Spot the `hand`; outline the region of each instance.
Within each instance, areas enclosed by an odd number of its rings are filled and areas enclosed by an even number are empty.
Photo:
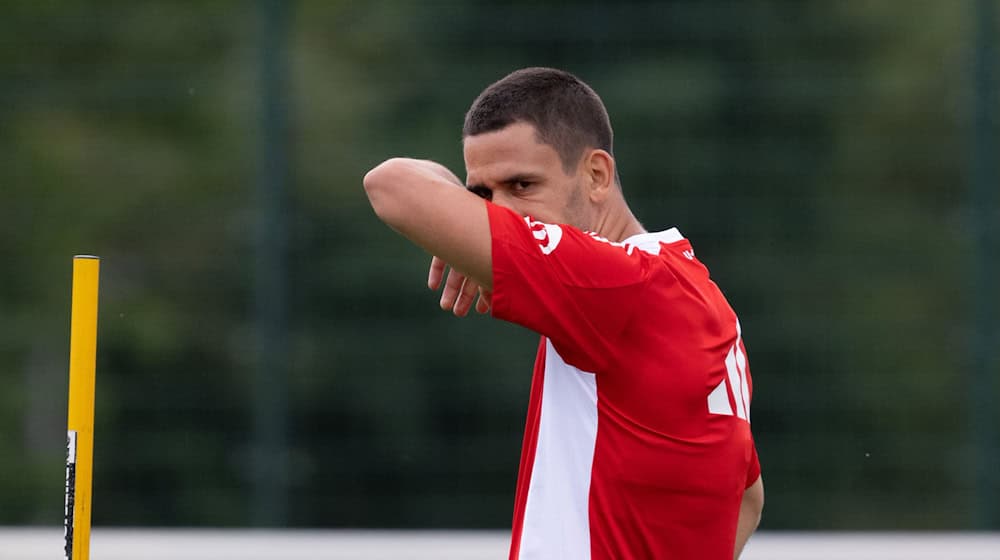
[[[486,290],[457,270],[451,267],[444,285],[440,305],[443,310],[451,310],[455,316],[462,317],[466,316],[472,306],[472,302],[478,292],[479,297],[474,307],[478,313],[485,313],[490,310],[492,293]],[[433,290],[437,290],[441,285],[446,265],[444,261],[437,257],[433,257],[430,266],[428,280],[428,287]]]

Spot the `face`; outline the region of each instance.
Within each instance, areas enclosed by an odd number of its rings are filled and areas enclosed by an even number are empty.
[[[567,175],[557,150],[537,140],[534,126],[526,123],[514,123],[500,130],[464,138],[464,155],[467,174],[466,186],[469,190],[501,206],[543,222],[568,224],[584,230],[593,229],[592,220],[593,211],[586,192],[587,178],[581,165]]]

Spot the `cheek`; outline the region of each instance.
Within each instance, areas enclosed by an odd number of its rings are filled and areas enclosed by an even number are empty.
[[[502,190],[498,189],[493,191],[493,196],[491,202],[499,206],[513,210],[516,212],[521,213],[519,207],[524,204],[519,201]]]
[[[571,224],[581,228],[588,222],[586,198],[582,184],[578,183],[573,185],[567,195],[565,210]]]
[[[521,216],[530,216],[534,219],[541,221],[546,221],[545,218],[540,217],[539,210],[544,214],[544,209],[538,205],[526,201],[509,195],[503,194],[499,191],[494,191],[494,195],[491,202],[497,205],[511,210]]]
[[[522,216],[529,216],[534,220],[546,223],[558,224],[563,223],[567,223],[563,212],[557,207],[547,204],[536,202],[519,201],[510,208]]]

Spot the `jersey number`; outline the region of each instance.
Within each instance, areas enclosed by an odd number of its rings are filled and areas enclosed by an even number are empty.
[[[737,321],[737,339],[729,350],[725,359],[727,375],[712,391],[708,397],[708,408],[710,414],[734,415],[749,422],[750,418],[750,403],[748,386],[746,357],[741,347],[741,327]],[[735,412],[730,404],[729,393],[733,394],[733,400],[735,404]]]

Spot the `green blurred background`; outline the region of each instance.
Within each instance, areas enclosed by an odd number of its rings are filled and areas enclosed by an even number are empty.
[[[464,111],[483,87],[519,66],[552,65],[575,72],[601,93],[615,125],[617,158],[627,197],[648,229],[676,226],[690,238],[741,317],[755,383],[754,427],[767,485],[766,529],[1000,529],[998,305],[997,44],[999,4],[993,0],[698,1],[630,2],[297,1],[113,2],[10,0],[0,5],[0,524],[56,524],[61,521],[67,383],[71,255],[89,252],[103,257],[98,362],[94,525],[362,527],[508,527],[536,336],[481,316],[459,320],[441,312],[424,284],[428,258],[375,219],[360,188],[362,174],[387,156],[436,158],[463,176],[460,131]]]

